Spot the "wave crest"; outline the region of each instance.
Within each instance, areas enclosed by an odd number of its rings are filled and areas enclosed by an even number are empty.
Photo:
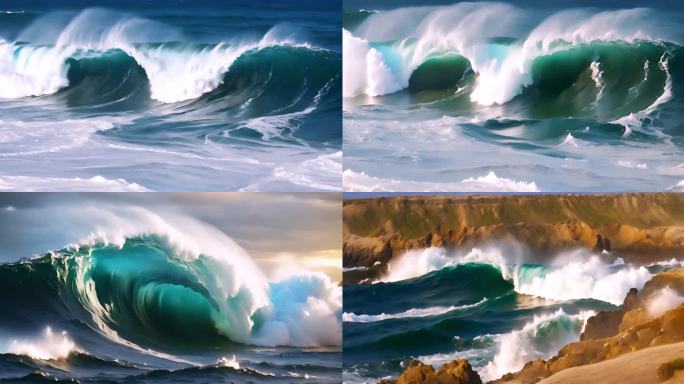
[[[555,260],[561,260],[556,264],[545,265],[535,264],[517,264],[504,254],[504,250],[496,247],[482,248],[474,248],[466,254],[449,254],[444,248],[433,248],[410,251],[389,263],[387,274],[379,278],[378,282],[395,282],[414,278],[430,279],[433,272],[443,270],[447,273],[451,267],[469,264],[481,264],[488,265],[498,270],[503,280],[512,282],[516,292],[559,301],[576,300],[590,298],[610,303],[619,306],[630,288],[641,289],[653,274],[644,266],[637,267],[620,264],[611,265],[603,263],[600,257],[581,250],[558,255]]]
[[[238,40],[214,44],[184,43],[182,34],[174,29],[154,21],[112,11],[94,8],[82,11],[74,16],[57,18],[67,20],[56,33],[56,37],[48,40],[37,31],[44,29],[55,29],[55,15],[49,15],[36,21],[20,35],[20,40],[12,43],[0,40],[0,81],[11,85],[0,90],[0,98],[15,98],[53,94],[66,87],[75,86],[87,76],[97,76],[113,83],[104,89],[105,93],[118,92],[118,98],[130,98],[130,94],[122,94],[122,88],[137,86],[148,93],[149,98],[164,103],[171,103],[193,100],[216,89],[224,80],[224,76],[239,58],[250,53],[273,47],[286,47],[316,50],[307,43],[299,41],[281,25],[276,25],[259,40]],[[322,59],[317,65],[325,67],[336,64]],[[89,88],[92,93],[98,89],[96,84]],[[129,78],[134,76],[142,77],[137,82]],[[123,80],[133,83],[124,87]]]
[[[571,114],[599,113],[603,110],[618,109],[619,117],[645,110],[667,92],[669,73],[662,63],[670,54],[665,53],[680,49],[674,38],[649,20],[659,19],[648,9],[630,9],[592,13],[587,10],[562,11],[541,21],[532,30],[525,30],[523,20],[535,18],[509,5],[494,3],[465,3],[452,6],[432,8],[403,8],[391,11],[374,13],[352,31],[343,31],[345,51],[344,64],[345,72],[344,97],[387,95],[406,88],[417,91],[432,89],[467,88],[470,101],[485,106],[507,104],[522,94],[533,106],[565,92],[573,94],[572,100],[582,100],[580,109]],[[413,31],[409,34],[396,29],[397,20],[402,20],[403,29]],[[642,68],[649,64],[650,75],[642,75]],[[430,67],[436,68],[431,75],[424,72]],[[413,24],[415,28],[404,28]]]

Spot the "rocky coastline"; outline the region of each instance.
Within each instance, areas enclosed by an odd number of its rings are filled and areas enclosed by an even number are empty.
[[[467,248],[491,242],[515,242],[527,248],[530,255],[544,263],[544,258],[566,249],[583,248],[599,252],[610,251],[611,255],[636,264],[645,264],[669,259],[684,253],[684,194],[668,193],[654,193],[638,194],[621,194],[584,195],[580,194],[548,195],[419,196],[405,196],[368,199],[345,200],[343,211],[343,259],[346,283],[356,283],[383,273],[389,260],[409,250],[430,247]]]
[[[631,289],[627,294],[621,307],[613,311],[603,311],[588,319],[579,341],[565,345],[555,356],[547,360],[528,361],[520,371],[506,374],[489,384],[516,384],[551,383],[564,384],[584,382],[589,378],[603,375],[609,378],[625,376],[622,380],[613,382],[644,384],[670,382],[684,382],[684,326],[684,268],[657,273],[641,290]],[[417,361],[411,362],[403,373],[395,380],[383,380],[381,384],[478,384],[483,382],[466,360],[456,360],[436,369]]]

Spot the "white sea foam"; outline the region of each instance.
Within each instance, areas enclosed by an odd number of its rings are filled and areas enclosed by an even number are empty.
[[[341,182],[340,175],[342,168],[342,151],[328,153],[324,153],[310,159],[297,163],[282,163],[274,167],[271,174],[239,190],[244,191],[255,191],[279,189],[288,189],[279,186],[284,185],[295,185],[302,188],[330,191],[339,191]]]
[[[578,340],[579,336],[585,325],[587,319],[595,314],[593,311],[583,311],[575,315],[568,315],[560,308],[557,312],[541,315],[537,315],[521,329],[505,334],[494,336],[497,348],[494,358],[479,372],[485,381],[489,381],[499,378],[506,373],[519,371],[526,362],[536,359],[547,359],[556,353],[560,348],[569,343]]]
[[[471,100],[482,105],[503,104],[521,93],[524,87],[532,84],[532,64],[536,58],[583,44],[599,41],[613,41],[634,42],[638,40],[665,40],[670,38],[653,23],[643,22],[654,18],[647,9],[632,9],[608,11],[595,13],[585,10],[562,11],[547,18],[530,31],[521,30],[521,19],[535,19],[533,15],[508,5],[497,3],[461,3],[451,6],[405,8],[373,14],[352,32],[345,32],[345,41],[358,43],[355,54],[344,55],[344,63],[351,71],[344,77],[345,87],[344,97],[353,97],[366,90],[366,94],[372,96],[394,92],[407,87],[410,74],[424,61],[443,52],[458,53],[467,59],[477,76],[475,88],[471,94]],[[498,36],[517,36],[527,34],[520,44],[508,45],[492,44],[486,39]],[[392,86],[365,89],[363,85],[369,84],[370,70],[383,68],[378,82]],[[600,68],[597,62],[592,68],[592,77],[598,87],[597,100],[603,96],[604,85]],[[382,41],[397,40],[384,55],[368,41]],[[357,64],[367,62],[366,58],[373,49],[373,67]]]
[[[560,145],[560,146],[579,147],[579,145],[577,142],[577,141],[573,135],[569,132],[568,132],[564,139]]]
[[[349,313],[343,313],[343,322],[376,322],[390,319],[413,318],[436,316],[448,313],[453,311],[466,309],[475,307],[484,303],[488,300],[484,298],[477,303],[458,306],[439,306],[424,308],[413,308],[403,312],[392,314],[387,314],[383,313],[374,315]]]
[[[550,271],[537,274],[533,273],[528,274],[519,268],[513,273],[516,292],[562,301],[586,298],[592,298],[618,305],[622,303],[626,294],[630,288],[641,289],[653,275],[644,267],[636,267],[626,266],[616,271],[601,262],[598,256],[577,255],[564,264],[557,267],[552,267]]]
[[[665,74],[666,76],[663,92],[661,94],[653,103],[643,110],[629,114],[614,121],[613,123],[622,125],[625,129],[624,135],[627,136],[631,133],[633,129],[641,127],[643,120],[657,112],[659,106],[671,100],[673,96],[672,91],[672,87],[673,81],[669,69],[669,64],[667,54],[663,54],[660,59],[658,65]],[[648,67],[645,67],[645,73],[644,81],[647,79]]]
[[[217,365],[231,368],[235,369],[239,369],[240,365],[238,360],[235,355],[230,356],[232,357],[222,357],[217,361]]]
[[[604,264],[599,256],[580,250],[558,254],[549,265],[541,267],[522,265],[520,261],[512,260],[511,256],[506,257],[502,248],[491,246],[487,248],[474,248],[468,253],[454,253],[438,247],[408,251],[388,264],[388,272],[376,281],[391,282],[415,278],[445,267],[468,263],[478,263],[492,265],[500,271],[503,278],[512,282],[516,292],[548,299],[562,301],[590,298],[604,301],[616,305],[620,305],[629,289],[634,288],[641,289],[652,276],[646,267],[638,267],[621,264]],[[510,255],[512,251],[509,246],[506,252]]]
[[[246,52],[279,45],[310,47],[307,42],[297,42],[281,25],[276,25],[259,40],[226,42],[198,49],[190,45],[162,44],[181,39],[182,35],[175,29],[157,22],[109,10],[93,8],[81,11],[68,21],[51,41],[35,44],[13,43],[0,40],[0,82],[7,85],[0,90],[0,98],[15,98],[51,94],[69,84],[66,75],[68,70],[67,59],[97,55],[112,49],[122,50],[144,68],[150,82],[151,98],[167,103],[193,99],[217,87],[221,82],[224,74],[236,59]],[[30,42],[38,38],[37,31],[47,28],[54,29],[53,19],[48,16],[37,20],[22,33],[19,41]],[[158,47],[149,47],[142,43],[161,43]]]
[[[483,176],[471,177],[464,179],[459,182],[445,182],[409,181],[382,178],[370,176],[363,172],[358,172],[348,169],[343,172],[343,183],[345,191],[350,192],[386,192],[397,191],[430,192],[540,192],[535,182],[520,181],[498,176],[492,171]]]
[[[112,192],[145,192],[150,190],[134,182],[129,182],[124,179],[108,179],[98,175],[88,178],[65,178],[43,177],[21,176],[4,176],[0,175],[0,191],[23,191],[27,192],[46,191],[56,192],[77,190],[85,192],[99,192],[103,191]]]
[[[648,165],[645,163],[641,163],[629,160],[619,160],[617,163],[618,166],[628,168],[639,169],[644,170],[648,169]]]
[[[664,287],[652,296],[649,299],[646,306],[649,313],[653,316],[659,316],[669,310],[678,306],[684,302],[684,298],[671,288],[669,287]]]
[[[600,63],[594,60],[590,65],[591,77],[595,84],[597,90],[597,94],[595,100],[596,103],[602,98],[606,87],[605,82],[603,78],[604,74],[600,67]]]
[[[485,249],[478,248],[474,248],[469,252],[465,254],[455,254],[447,252],[444,248],[434,247],[424,249],[407,251],[399,257],[392,260],[389,262],[387,273],[379,278],[378,281],[385,282],[394,282],[418,277],[439,269],[460,264],[471,263],[480,263],[493,265],[498,267],[505,279],[509,277],[505,259],[500,249],[493,247]]]
[[[486,335],[480,335],[473,339],[473,346],[469,349],[423,356],[416,358],[422,362],[437,367],[457,359],[467,359],[475,364],[476,369],[484,382],[500,378],[503,374],[518,371],[530,360],[542,358],[547,359],[556,354],[559,349],[568,343],[578,340],[580,334],[583,330],[587,319],[595,314],[593,311],[581,311],[576,314],[568,314],[560,309],[554,312],[536,315],[521,328],[504,334]]]
[[[384,61],[384,58],[380,52],[369,46],[367,41],[363,39],[355,37],[348,31],[343,29],[343,55],[345,59],[343,61],[343,95],[346,97],[352,97],[364,94],[371,96],[375,96],[387,94],[400,90],[406,86],[399,82]]]
[[[81,351],[70,338],[66,332],[54,333],[50,327],[47,327],[39,338],[33,339],[13,339],[2,353],[8,353],[28,356],[33,359],[48,360],[62,359],[67,358],[71,353]]]

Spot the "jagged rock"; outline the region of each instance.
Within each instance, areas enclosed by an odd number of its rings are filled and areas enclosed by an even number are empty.
[[[357,199],[345,201],[343,209],[343,259],[345,267],[371,266],[378,262],[385,263],[407,250],[432,246],[468,248],[491,241],[515,243],[525,248],[527,254],[541,262],[563,250],[580,247],[599,252],[606,250],[628,262],[643,264],[669,259],[684,253],[684,194],[621,194],[617,195],[580,195],[441,197],[407,196],[370,199]]]
[[[580,340],[600,339],[610,337],[617,334],[624,314],[622,310],[617,310],[615,311],[606,311],[597,313],[596,315],[588,319],[584,331],[580,336]]]
[[[638,294],[638,290],[635,288],[631,288],[627,294],[623,302],[622,309],[623,312],[626,312],[636,308],[640,306],[640,302]]]
[[[385,380],[379,382],[379,384],[482,384],[480,377],[472,368],[468,361],[464,359],[458,359],[444,365],[437,371],[430,365],[424,364],[416,360],[411,361],[406,369],[395,381]]]
[[[638,290],[632,287],[624,299],[621,309],[613,311],[604,311],[600,312],[588,319],[584,331],[580,336],[580,340],[593,340],[606,338],[614,336],[620,332],[620,326],[623,322],[623,318],[625,313],[639,307],[640,303],[638,295]]]
[[[473,370],[473,369],[468,360],[464,359],[459,359],[444,365],[440,368],[439,372],[445,372],[454,377],[459,381],[456,382],[463,384],[481,384],[482,382],[477,372]]]
[[[528,362],[521,371],[507,374],[490,383],[532,383],[568,368],[597,363],[646,348],[675,343],[684,342],[684,304],[672,308],[660,315],[650,313],[646,304],[662,289],[667,287],[678,292],[684,292],[684,267],[679,269],[658,273],[647,282],[641,292],[631,289],[625,298],[622,308],[618,311],[600,312],[589,320],[580,341],[566,345],[556,355],[547,361],[539,360]],[[616,321],[621,318],[616,331]]]

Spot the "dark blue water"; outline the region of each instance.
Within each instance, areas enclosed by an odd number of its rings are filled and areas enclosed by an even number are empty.
[[[296,1],[286,6],[270,2],[112,2],[11,2],[0,5],[0,125],[0,186],[10,190],[170,190],[182,191],[255,190],[339,190],[341,163],[341,51],[339,3],[333,2]]]

